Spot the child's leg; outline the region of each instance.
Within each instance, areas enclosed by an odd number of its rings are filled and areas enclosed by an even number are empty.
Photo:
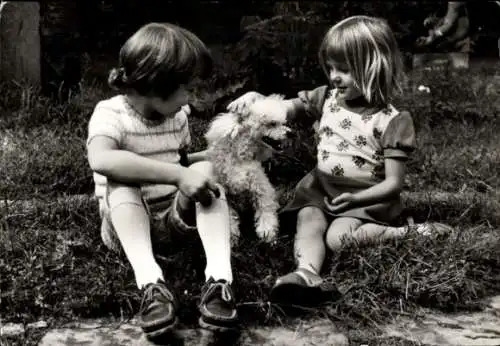
[[[143,201],[140,188],[110,182],[108,183],[107,200],[110,218],[117,236],[120,241],[124,251],[133,269],[138,287],[141,288],[150,283],[156,283],[159,279],[163,280],[163,274],[161,269],[155,260],[153,254],[150,230],[150,220],[149,215]]]
[[[233,279],[231,264],[231,249],[230,242],[231,238],[230,219],[229,209],[223,188],[219,185],[219,189],[221,193],[219,198],[214,198],[211,205],[207,207],[202,206],[200,203],[196,203],[196,226],[205,251],[207,266],[206,264],[205,275],[207,280],[211,277],[215,280],[223,279],[230,283]],[[202,161],[192,165],[189,167],[207,176],[212,176],[212,164],[206,161]],[[180,194],[179,205],[186,207],[190,202],[184,195]]]
[[[343,237],[347,241],[355,241],[361,243],[366,243],[378,241],[384,241],[402,237],[407,234],[411,228],[409,226],[393,227],[373,223],[357,224],[354,220],[350,228],[340,227],[340,229],[344,229],[345,232],[339,232],[332,230],[333,223],[327,233],[327,243],[329,248],[333,251],[337,250],[343,245],[341,241]],[[423,235],[438,234],[442,234],[450,232],[452,228],[444,224],[438,223],[423,223],[415,226],[414,230],[418,233]],[[343,218],[334,220],[340,222]]]
[[[206,207],[199,203],[195,203],[195,211],[196,225],[206,256],[206,267],[205,271],[206,281],[202,288],[201,297],[199,307],[201,315],[199,321],[201,327],[214,330],[225,330],[234,328],[238,322],[238,316],[236,306],[231,287],[231,283],[233,279],[231,264],[231,226],[229,209],[223,188],[219,184],[220,195],[219,199],[214,197],[210,206]],[[189,217],[192,212],[192,202],[185,196],[179,193],[174,204],[174,214],[178,212],[178,218],[188,225],[189,220],[185,217]],[[207,176],[212,176],[212,165],[208,162],[197,162],[189,167]]]
[[[299,211],[297,221],[297,232],[294,245],[295,251],[295,257],[298,268],[293,272],[278,278],[270,293],[270,298],[272,302],[279,303],[305,305],[313,304],[320,299],[322,293],[320,286],[322,280],[319,275],[325,256],[324,234],[328,224],[325,215],[319,208],[313,207],[305,207]]]
[[[363,223],[361,220],[355,218],[349,217],[339,217],[333,221],[327,231],[326,238],[326,242],[329,249],[333,251],[338,250],[341,246],[343,241],[352,241],[358,234],[358,230]]]
[[[298,268],[306,269],[316,274],[319,274],[325,257],[324,233],[328,226],[326,218],[323,212],[319,208],[313,207],[305,207],[299,211],[297,218],[297,231],[294,244],[294,253]]]
[[[140,310],[137,317],[139,324],[148,338],[153,338],[162,335],[173,328],[177,321],[175,309],[177,304],[174,295],[165,284],[162,271],[153,256],[150,228],[150,216],[143,201],[140,188],[118,184],[108,182],[107,201],[111,222],[118,238],[133,269],[138,287],[144,290]]]

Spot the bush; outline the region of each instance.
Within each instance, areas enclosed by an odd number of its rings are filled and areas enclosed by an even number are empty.
[[[234,46],[234,53],[241,70],[246,72],[253,82],[252,87],[266,94],[273,93],[280,93],[291,96],[299,90],[321,83],[323,76],[317,57],[320,41],[326,31],[328,23],[319,16],[314,14],[309,14],[304,16],[286,15],[274,17],[252,25],[246,28],[246,35]]]

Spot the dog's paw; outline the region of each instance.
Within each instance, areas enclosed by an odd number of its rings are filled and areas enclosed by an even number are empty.
[[[258,219],[256,223],[256,233],[259,238],[269,243],[273,243],[276,240],[278,232],[278,219],[276,215],[272,213],[267,214],[262,214]]]

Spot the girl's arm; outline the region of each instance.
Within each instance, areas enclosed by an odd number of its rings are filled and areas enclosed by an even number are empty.
[[[404,182],[404,178],[406,171],[406,165],[404,160],[389,158],[385,158],[385,174],[386,178],[381,182],[367,189],[361,191],[355,194],[355,199],[358,203],[363,205],[367,204],[371,204],[384,201],[400,194],[403,188]]]
[[[316,103],[321,103],[325,95],[326,87],[320,87],[315,90],[300,92],[298,98],[284,100],[282,101],[285,106],[287,121],[292,122],[299,121],[297,122],[305,121],[308,125],[312,125],[315,121],[319,119],[321,115],[318,111],[314,111],[314,106],[317,106]],[[231,112],[243,114],[247,114],[249,110],[249,106],[259,99],[265,98],[265,96],[255,91],[251,91],[246,93],[235,100],[228,105],[227,109]],[[310,111],[307,110],[306,104],[309,104]]]
[[[115,140],[105,136],[95,136],[90,142],[87,147],[88,159],[91,169],[96,172],[110,178],[110,179],[126,183],[133,183],[138,184],[145,183],[168,184],[178,185],[182,176],[188,174],[185,167],[178,164],[167,163],[149,159],[128,151],[120,150]]]
[[[301,113],[302,115],[305,111],[304,103],[297,98],[294,99],[284,100],[284,104],[286,108],[287,114],[287,121],[289,122],[294,121],[299,117]]]
[[[187,160],[189,165],[190,165],[196,162],[202,161],[206,161],[207,159],[207,150],[203,150],[203,151],[196,152],[187,154]]]
[[[404,178],[406,170],[406,165],[404,160],[391,158],[385,158],[385,172],[386,178],[381,182],[371,187],[356,193],[344,193],[331,201],[331,202],[325,199],[326,206],[333,212],[340,212],[346,209],[385,201],[400,194],[404,184]]]
[[[396,196],[401,192],[404,184],[404,178],[406,171],[406,161],[410,152],[413,151],[416,145],[414,125],[410,113],[406,111],[402,111],[390,121],[381,138],[381,145],[384,149],[385,179],[381,182],[367,189],[354,194],[348,193],[340,195],[331,202],[330,206],[327,204],[331,210],[337,212],[341,209],[381,202]]]

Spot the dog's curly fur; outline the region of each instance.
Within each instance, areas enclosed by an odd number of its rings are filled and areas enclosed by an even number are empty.
[[[235,210],[248,210],[249,202],[255,213],[255,230],[258,237],[266,241],[273,241],[277,237],[278,223],[277,211],[279,207],[275,190],[265,173],[262,162],[271,156],[274,148],[262,139],[269,139],[275,142],[283,141],[291,130],[286,125],[286,112],[280,95],[271,95],[252,104],[249,108],[248,114],[220,113],[211,123],[205,135],[208,145],[208,158],[213,163],[215,175],[219,182],[226,190],[232,210],[232,231],[234,235],[238,232],[235,228],[239,228],[238,221],[234,218]]]

